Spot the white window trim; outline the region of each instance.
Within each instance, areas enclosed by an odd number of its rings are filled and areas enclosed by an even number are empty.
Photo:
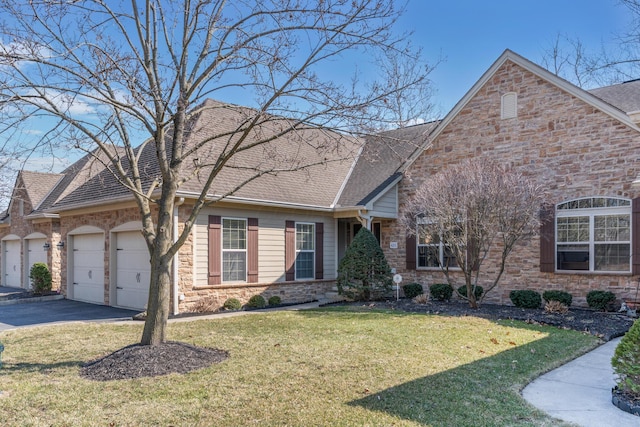
[[[315,256],[317,244],[316,239],[316,224],[313,222],[295,222],[295,257],[294,264],[295,276],[295,280],[308,280],[315,279],[315,270],[316,256]],[[313,250],[298,250],[298,225],[311,225],[313,228],[312,236],[313,246]],[[312,253],[312,259],[313,265],[311,275],[310,277],[298,277],[297,259],[299,253]]]
[[[220,267],[221,281],[223,283],[232,283],[247,282],[247,271],[248,255],[247,248],[248,226],[248,222],[247,218],[226,217],[222,217],[221,222],[220,245],[221,249],[220,253],[221,261]],[[224,235],[225,229],[224,224],[225,220],[244,221],[245,225],[245,249],[224,249]],[[225,272],[224,253],[239,253],[244,251],[245,257],[245,261],[244,278],[239,280],[224,280]]]
[[[555,242],[554,255],[555,271],[561,273],[586,274],[626,274],[632,272],[633,246],[632,242],[633,236],[633,226],[631,200],[625,198],[615,197],[601,197],[607,199],[611,199],[624,200],[630,202],[629,206],[587,208],[565,209],[558,209],[558,206],[568,202],[584,199],[599,198],[596,196],[578,199],[566,200],[559,203],[555,206],[556,211],[554,229],[554,238]],[[595,248],[596,244],[595,240],[594,219],[595,216],[607,216],[609,215],[628,215],[630,220],[629,241],[613,241],[605,243],[618,244],[629,244],[630,249],[629,266],[629,270],[595,270]],[[558,246],[564,244],[572,244],[567,242],[559,242],[558,237],[558,218],[574,217],[585,216],[589,217],[589,270],[571,270],[558,268]],[[576,244],[587,244],[587,242],[577,242]],[[597,242],[601,244],[605,242]]]

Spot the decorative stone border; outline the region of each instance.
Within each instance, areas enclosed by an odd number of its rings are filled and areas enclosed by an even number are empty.
[[[631,402],[626,398],[625,394],[618,390],[617,386],[612,389],[612,401],[613,405],[622,410],[633,415],[640,416],[640,403],[636,404]]]

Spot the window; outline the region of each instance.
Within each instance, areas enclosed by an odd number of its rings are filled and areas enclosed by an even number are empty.
[[[560,271],[570,270],[580,271],[631,272],[631,204],[629,200],[615,198],[593,197],[569,201],[556,205],[556,268]]]
[[[246,281],[247,254],[247,221],[243,219],[222,218],[222,282]]]
[[[296,223],[296,245],[295,268],[295,275],[296,279],[313,279],[315,275],[315,224],[311,223]]]
[[[444,241],[443,243],[442,235],[434,229],[429,231],[426,225],[419,225],[419,229],[417,235],[418,240],[417,244],[418,256],[418,268],[441,268],[441,266],[445,268],[459,268],[455,255],[452,254],[450,249]]]

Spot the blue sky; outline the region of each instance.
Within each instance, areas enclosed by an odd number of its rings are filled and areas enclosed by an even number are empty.
[[[579,38],[587,49],[598,51],[602,43],[611,46],[615,41],[615,35],[624,31],[629,22],[627,9],[615,0],[490,0],[409,0],[407,13],[401,20],[402,27],[415,32],[413,42],[423,48],[427,60],[433,60],[441,55],[445,59],[431,75],[436,91],[434,102],[441,111],[440,117],[449,111],[502,53],[507,48],[540,65],[544,51],[552,46],[559,32],[573,38]]]

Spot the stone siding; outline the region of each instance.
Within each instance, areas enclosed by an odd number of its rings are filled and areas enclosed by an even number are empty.
[[[425,178],[450,165],[471,157],[482,157],[511,166],[545,186],[549,194],[548,202],[554,204],[575,198],[596,196],[634,198],[640,196],[640,189],[631,184],[640,171],[640,134],[630,127],[515,64],[507,60],[435,139],[432,146],[419,156],[407,171],[399,189],[400,211],[403,204]],[[507,262],[507,268],[497,288],[487,295],[488,301],[510,304],[509,291],[513,289],[533,289],[541,292],[548,289],[562,289],[572,294],[576,305],[586,305],[586,294],[591,290],[611,290],[619,298],[634,298],[640,280],[630,274],[558,273],[541,273],[539,266],[539,238],[517,246]],[[438,270],[407,271],[405,263],[405,232],[395,223],[384,223],[383,247],[391,265],[406,277],[404,281],[415,280],[426,285],[444,281],[444,275]],[[509,92],[517,92],[518,118],[501,119],[501,96]],[[485,286],[499,264],[495,252],[483,265],[481,284]],[[455,276],[457,285],[465,283],[462,274]],[[391,249],[388,242],[398,242],[398,249]]]

